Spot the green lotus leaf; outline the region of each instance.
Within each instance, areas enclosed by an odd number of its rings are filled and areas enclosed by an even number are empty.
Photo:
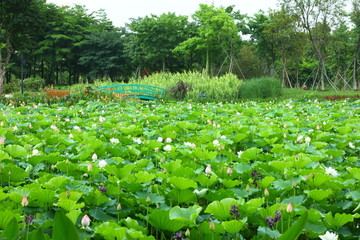
[[[156,175],[149,173],[146,171],[142,171],[135,173],[136,181],[136,183],[146,183],[152,181],[156,176]]]
[[[270,185],[275,179],[273,176],[267,176],[261,180],[259,184],[262,188],[268,188]]]
[[[279,240],[298,239],[298,237],[302,232],[307,222],[308,216],[308,212],[306,212],[302,214],[302,215],[290,228],[285,231],[279,239]]]
[[[53,204],[56,198],[55,197],[55,191],[54,191],[50,189],[44,189],[40,188],[30,192],[29,196],[29,200],[34,201],[34,203],[31,202],[31,206],[32,205],[43,207],[49,206]]]
[[[177,189],[173,189],[168,193],[168,197],[170,197],[176,203],[184,203],[188,204],[196,201],[196,196],[194,192],[192,190],[188,189],[181,190]]]
[[[347,193],[346,196],[348,198],[350,198],[354,200],[354,201],[358,201],[360,198],[360,190],[355,190],[357,191],[352,191]],[[1,196],[0,198],[1,200]]]
[[[283,199],[282,203],[286,204],[291,203],[293,205],[302,205],[304,202],[306,197],[303,195],[300,195],[296,196],[292,196],[288,198]]]
[[[77,220],[82,212],[79,210],[73,210],[67,213],[66,214],[66,215],[71,221],[75,226],[77,221]]]
[[[342,213],[343,214],[337,213],[336,213],[334,217],[331,212],[330,212],[326,214],[324,220],[325,218],[326,223],[329,224],[330,228],[338,228],[344,226],[345,224],[349,222],[353,222],[354,218],[354,216],[350,214]]]
[[[308,192],[308,196],[315,200],[316,201],[320,201],[329,197],[333,192],[331,189],[324,190],[322,189],[316,189],[312,190]]]
[[[0,161],[5,160],[10,158],[10,156],[5,152],[1,150],[0,151]]]
[[[258,209],[259,208],[265,203],[265,199],[263,198],[253,198],[246,202],[240,209],[250,215],[256,213]]]
[[[44,187],[46,188],[53,189],[59,189],[64,185],[65,185],[68,180],[65,176],[59,176],[51,178],[48,182],[44,183]]]
[[[270,239],[278,239],[281,235],[281,233],[277,230],[273,230],[267,227],[258,227],[257,232],[258,235],[262,237],[266,237],[264,236],[270,237]]]
[[[12,157],[17,158],[22,157],[26,157],[27,155],[27,150],[23,147],[19,145],[7,145],[5,149],[5,151],[11,155]]]
[[[200,183],[201,186],[206,187],[207,187],[207,188],[211,186],[215,183],[217,182],[218,178],[216,175],[210,175],[210,177],[209,177],[205,175],[200,175],[194,179],[196,180],[196,181]]]
[[[227,180],[223,180],[222,183],[226,188],[233,188],[241,184],[242,183],[238,180],[234,180],[226,179]]]
[[[352,168],[348,169],[348,170],[354,178],[355,178],[360,181],[360,168]]]
[[[195,225],[196,219],[199,215],[202,209],[203,208],[197,205],[193,205],[193,206],[186,208],[181,208],[178,206],[173,207],[169,212],[169,216],[170,220],[177,220],[184,223],[185,224],[190,227]]]
[[[215,201],[209,204],[205,210],[205,213],[209,213],[215,215],[213,216],[219,220],[226,220],[232,217],[230,213],[231,206],[235,205],[236,206],[240,206],[243,202],[239,200],[237,200],[233,198],[226,198],[220,201]]]
[[[62,198],[55,204],[59,207],[60,207],[68,212],[79,209],[80,208],[82,208],[86,205],[83,203],[78,203],[75,201],[70,199]]]
[[[231,234],[234,234],[239,233],[245,224],[245,222],[240,220],[232,220],[230,221],[224,221],[220,224],[223,226],[225,231]]]
[[[253,160],[255,160],[258,156],[260,152],[261,154],[261,149],[253,147],[251,148],[250,148],[244,151],[241,156],[242,159]]]
[[[197,188],[197,183],[194,181],[193,180],[181,177],[172,177],[167,181],[172,184],[178,189],[182,190],[190,188]]]
[[[151,225],[157,229],[162,230],[173,232],[177,231],[181,229],[187,224],[183,222],[178,220],[172,219],[170,219],[169,214],[169,210],[164,210],[154,209],[148,216],[148,221]]]
[[[140,231],[145,234],[147,233],[147,229],[139,225],[138,221],[136,221],[136,220],[129,217],[127,217],[124,221],[125,224],[127,228],[134,229],[138,231]]]
[[[11,219],[4,230],[3,234],[6,238],[8,240],[13,240],[18,239],[19,230],[19,226],[16,218],[15,217]]]
[[[100,208],[96,207],[91,209],[90,210],[89,212],[91,216],[98,220],[102,222],[114,221],[118,221],[116,220],[118,219],[108,214],[103,210]]]
[[[54,240],[62,240],[67,239],[80,240],[80,238],[75,226],[71,221],[63,212],[59,211],[55,213],[54,224],[52,238]]]
[[[30,173],[24,170],[24,169],[19,167],[16,165],[9,163],[2,170],[1,175],[0,173],[0,178],[2,182],[14,182],[19,183],[25,181],[25,179],[29,174]]]

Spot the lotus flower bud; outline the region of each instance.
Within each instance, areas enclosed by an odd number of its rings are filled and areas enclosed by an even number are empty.
[[[28,203],[28,199],[26,195],[24,196],[23,197],[21,203],[22,206],[25,207],[27,206],[29,202]]]
[[[88,215],[84,215],[81,221],[82,226],[85,228],[87,228],[90,224],[91,221]]]
[[[290,213],[293,211],[293,207],[291,203],[288,203],[286,210],[289,214]]]

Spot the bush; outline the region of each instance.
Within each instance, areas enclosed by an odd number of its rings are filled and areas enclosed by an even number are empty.
[[[5,83],[4,86],[4,93],[8,94],[11,93],[19,92],[20,90],[20,85],[16,82],[11,82],[9,83]]]
[[[24,79],[24,89],[27,91],[39,91],[45,84],[45,80],[41,78],[37,77],[31,77],[33,78],[28,78]]]
[[[271,77],[260,77],[262,78],[257,78],[248,80],[243,83],[245,84],[240,85],[238,89],[238,94],[239,98],[244,99],[266,98],[271,98],[278,97],[282,95],[282,88],[281,81],[278,79]]]
[[[143,79],[130,79],[129,83],[136,84],[142,84],[155,86],[163,88],[167,90],[166,96],[173,97],[173,94],[171,94],[172,89],[178,82],[182,81],[191,86],[191,90],[187,88],[186,98],[196,100],[202,99],[203,100],[233,100],[237,98],[237,90],[242,82],[236,75],[230,74],[224,75],[220,77],[211,77],[204,73],[195,72],[175,73],[167,73],[163,72],[161,73],[157,73]]]

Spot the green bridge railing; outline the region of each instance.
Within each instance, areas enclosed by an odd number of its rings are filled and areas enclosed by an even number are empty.
[[[116,85],[110,85],[99,87],[92,89],[93,91],[106,92],[110,92],[127,95],[130,97],[135,97],[140,99],[149,100],[154,100],[162,98],[165,92],[165,89],[158,87],[148,85],[134,84],[118,84]]]

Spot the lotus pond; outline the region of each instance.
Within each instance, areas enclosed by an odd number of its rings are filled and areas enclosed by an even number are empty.
[[[71,106],[59,104],[47,105],[1,106],[0,130],[0,239],[7,239],[175,239],[320,239],[360,239],[360,100],[342,100],[334,102],[311,100],[286,100],[277,102],[195,103],[129,102],[123,103],[80,102]]]

